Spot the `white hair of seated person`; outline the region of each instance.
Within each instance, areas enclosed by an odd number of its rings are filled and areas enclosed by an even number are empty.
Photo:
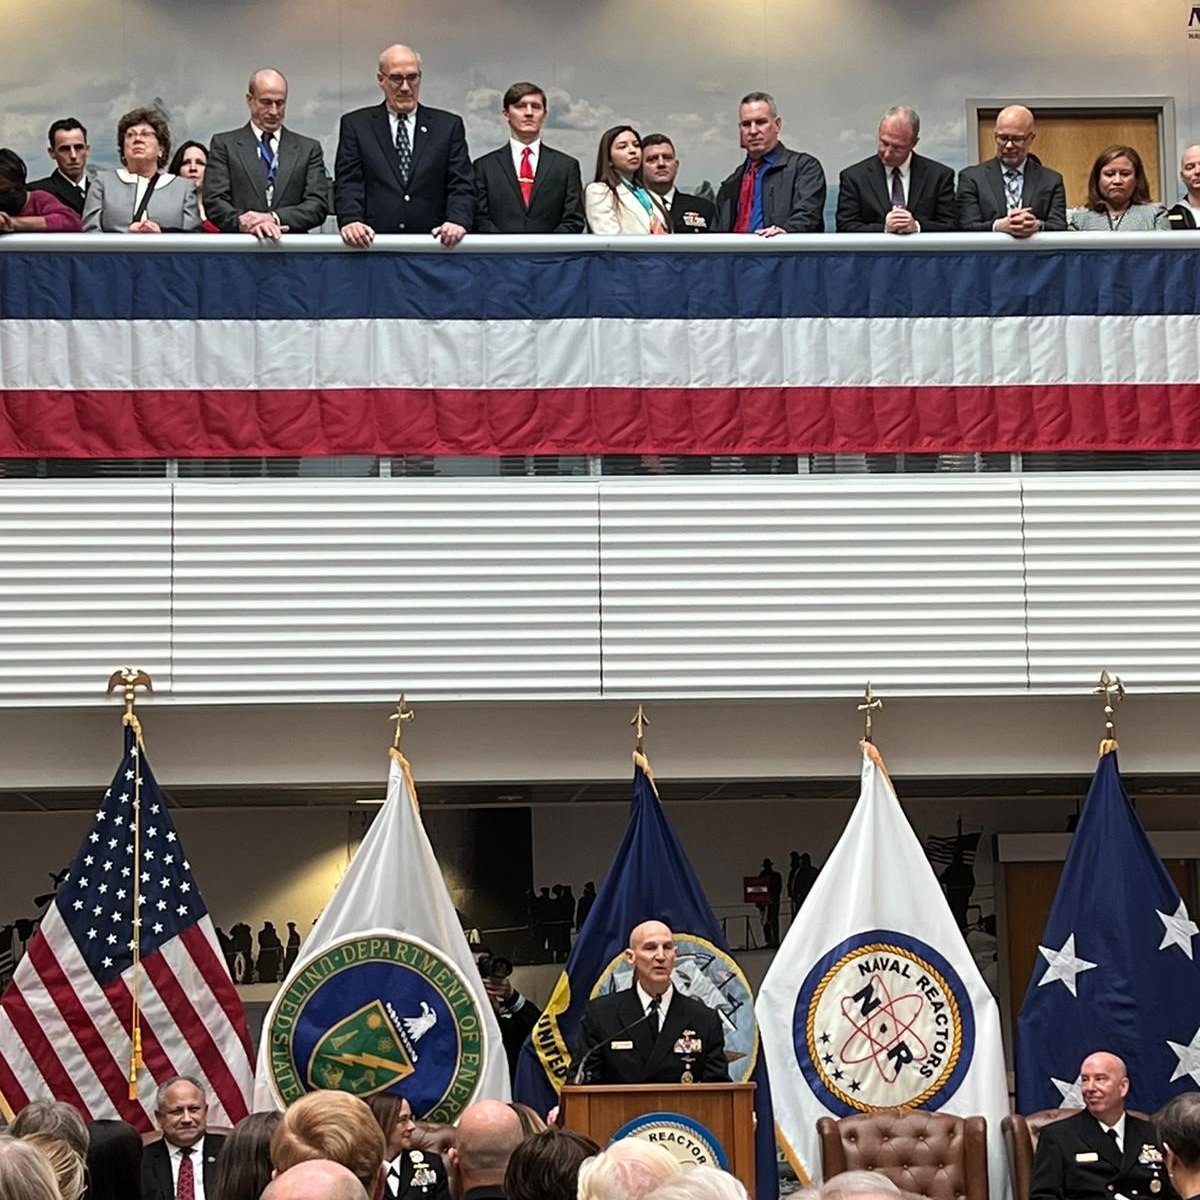
[[[370,1200],[362,1184],[347,1167],[329,1160],[314,1159],[298,1163],[275,1177],[263,1192],[261,1200]]]
[[[819,1192],[820,1200],[847,1200],[851,1197],[862,1198],[872,1196],[888,1198],[900,1196],[902,1192],[893,1181],[879,1172],[867,1170],[853,1170],[836,1175],[824,1183]]]
[[[0,1195],[7,1200],[59,1200],[59,1193],[56,1179],[49,1163],[34,1145],[6,1134],[0,1134]]]
[[[635,1137],[627,1137],[614,1143],[595,1157],[585,1160],[579,1169],[578,1200],[640,1200],[684,1170],[683,1165],[666,1149]]]
[[[661,1185],[650,1194],[649,1200],[748,1200],[746,1189],[739,1179],[728,1172],[711,1166],[697,1165],[688,1168]]]

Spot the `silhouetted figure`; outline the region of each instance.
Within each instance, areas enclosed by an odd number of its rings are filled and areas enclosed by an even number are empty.
[[[231,929],[231,943],[234,954],[234,961],[231,973],[235,983],[246,984],[253,982],[253,965],[252,954],[253,948],[252,933],[249,925],[243,922],[234,924]]]
[[[964,848],[961,842],[956,846],[952,860],[939,876],[939,880],[954,918],[961,931],[965,934],[967,930],[967,915],[971,897],[975,886],[975,878],[972,865],[965,860]]]
[[[533,898],[533,924],[534,938],[539,950],[547,952],[551,951],[550,935],[551,924],[554,918],[554,901],[550,894],[549,886],[540,887],[539,893]]]
[[[585,883],[577,904],[575,922],[577,931],[581,930],[595,901],[596,893],[594,881],[589,881]]]
[[[762,921],[766,948],[778,948],[780,943],[779,922],[780,904],[783,887],[783,879],[779,872],[774,870],[772,860],[764,857],[760,874],[767,882],[767,903],[762,912]]]
[[[297,960],[301,941],[295,921],[287,922],[288,933],[282,974],[285,979]]]
[[[278,982],[283,953],[283,947],[273,924],[267,921],[259,932],[258,937],[259,952],[256,971],[258,982]]]
[[[794,919],[819,875],[819,869],[812,864],[810,855],[806,852],[798,855],[794,850],[792,854],[793,863],[788,876],[788,893],[791,904],[792,917]]]
[[[236,953],[234,947],[233,938],[219,927],[215,927],[215,932],[228,970],[231,978],[235,978],[235,963]]]

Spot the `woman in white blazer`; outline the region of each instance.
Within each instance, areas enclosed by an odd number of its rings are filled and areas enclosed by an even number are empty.
[[[659,197],[649,192],[642,183],[641,171],[642,153],[639,133],[627,124],[608,129],[602,136],[598,151],[595,181],[585,187],[584,208],[590,233],[605,235],[644,234],[667,234],[670,230],[670,223]]]
[[[170,134],[166,122],[157,110],[143,107],[125,114],[118,123],[118,146],[123,167],[98,172],[88,190],[82,214],[84,232],[144,233],[189,232],[200,230],[201,221],[192,182],[163,171],[170,149]]]

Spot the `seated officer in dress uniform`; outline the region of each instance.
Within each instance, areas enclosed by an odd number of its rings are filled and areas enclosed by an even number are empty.
[[[1154,1125],[1127,1112],[1124,1104],[1130,1085],[1124,1062],[1112,1053],[1096,1052],[1084,1060],[1080,1073],[1080,1086],[1086,1109],[1078,1114],[1043,1127],[1037,1144],[1029,1200],[1169,1200],[1177,1200],[1167,1176],[1164,1158]]]
[[[614,1084],[728,1082],[729,1075],[719,1014],[699,1000],[676,992],[671,981],[677,953],[672,932],[662,921],[652,920],[640,924],[631,933],[625,956],[634,969],[633,987],[591,999],[582,1020],[580,1040],[573,1059],[577,1082]]]
[[[411,1200],[449,1200],[446,1170],[439,1154],[410,1148],[416,1126],[412,1110],[406,1098],[390,1093],[372,1095],[366,1103],[382,1129],[387,1142],[385,1154],[386,1182],[383,1194],[384,1200],[395,1197]]]

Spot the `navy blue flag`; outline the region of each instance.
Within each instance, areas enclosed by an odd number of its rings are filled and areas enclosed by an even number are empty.
[[[1152,1113],[1173,1095],[1200,1086],[1200,1014],[1193,999],[1200,994],[1200,965],[1195,958],[1197,926],[1190,917],[1178,891],[1148,839],[1121,783],[1115,752],[1102,755],[1069,851],[1017,1024],[1017,1111],[1029,1112],[1052,1107],[1083,1107],[1078,1081],[1080,1063],[1091,1051],[1104,1050],[1121,1056],[1129,1067],[1131,1080],[1130,1106]]]
[[[589,997],[632,985],[632,970],[622,957],[632,929],[645,920],[660,919],[672,929],[678,950],[674,987],[709,1004],[721,1015],[731,1080],[756,1082],[756,1175],[758,1200],[774,1200],[778,1193],[778,1176],[769,1085],[753,1011],[753,998],[743,973],[730,955],[720,925],[641,765],[635,766],[630,822],[550,999],[521,1054],[514,1088],[517,1099],[544,1113],[557,1102],[558,1090],[570,1079],[571,1055]]]

